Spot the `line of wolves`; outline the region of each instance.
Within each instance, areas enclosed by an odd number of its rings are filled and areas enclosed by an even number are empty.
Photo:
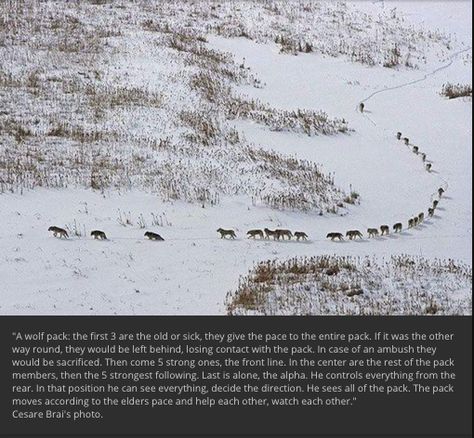
[[[429,172],[431,172],[432,168],[432,163],[427,163],[426,161],[427,157],[426,153],[421,152],[418,146],[413,145],[412,148],[412,152],[416,154],[421,156],[423,163],[425,163],[425,169]],[[406,146],[410,146],[410,141],[408,137],[403,137],[402,139],[402,134],[401,132],[397,132],[396,136],[397,140],[403,140],[403,141]]]
[[[56,226],[52,226],[47,229],[56,237],[61,238],[69,238],[69,233],[64,229]],[[99,240],[108,240],[106,235],[104,231],[98,230],[93,230],[90,234],[94,239]],[[165,241],[159,234],[152,232],[148,231],[143,235],[150,240],[161,241]]]
[[[286,239],[291,240],[294,236],[297,241],[308,239],[308,235],[304,232],[298,231],[293,234],[289,229],[281,229],[271,230],[266,228],[263,230],[259,229],[249,230],[247,233],[248,238],[272,239],[277,240],[288,238]],[[390,234],[390,225],[382,225],[379,232],[379,228],[368,228],[367,233],[369,238],[386,235]],[[425,214],[422,212],[408,220],[408,229],[413,228],[422,223],[425,219]],[[234,239],[237,237],[235,231],[231,229],[226,229],[220,228],[216,230],[220,235],[222,239],[227,238]],[[359,238],[363,238],[363,234],[358,230],[348,230],[345,236],[351,240]],[[344,234],[337,232],[332,232],[327,234],[326,238],[333,240],[344,240]],[[432,205],[428,210],[428,216],[433,217],[440,200],[434,200]],[[401,233],[403,230],[403,223],[399,222],[392,226],[394,233]],[[437,191],[440,199],[445,191],[441,186]]]
[[[297,231],[293,233],[287,229],[279,229],[271,230],[265,227],[264,230],[258,229],[254,229],[250,230],[246,233],[249,238],[256,239],[257,237],[261,239],[268,239],[272,238],[275,240],[286,239],[291,240],[294,236],[297,241],[304,240],[308,240],[308,236],[305,232]],[[220,228],[216,230],[220,234],[221,238],[227,238],[234,239],[237,237],[235,231],[231,229],[226,229]]]
[[[380,228],[380,234],[378,228],[368,228],[367,232],[369,239],[380,235],[382,236],[390,234],[390,225],[382,225]],[[422,211],[419,215],[413,217],[408,220],[408,228],[410,229],[415,227],[422,223],[425,219],[425,215]],[[358,230],[349,230],[346,234],[350,241],[358,238],[363,238],[363,234]],[[343,234],[338,232],[332,232],[327,234],[326,238],[333,240],[344,240]],[[432,218],[439,203],[439,200],[434,200],[432,206],[428,210],[428,216]],[[403,230],[403,223],[399,222],[392,226],[394,233],[401,233]],[[439,198],[441,198],[446,190],[440,187],[438,191]]]
[[[412,146],[412,150],[416,155],[420,155],[422,159],[423,163],[425,163],[425,169],[429,172],[431,172],[432,168],[432,163],[426,163],[426,159],[427,159],[426,153],[424,153],[420,151],[418,146]],[[410,146],[410,141],[408,137],[403,137],[402,139],[402,134],[401,132],[397,132],[396,136],[397,140],[403,140],[403,141],[406,146]],[[358,107],[360,112],[363,113],[364,111],[365,105],[362,101]]]
[[[432,168],[432,164],[430,163],[426,163],[426,157],[427,159],[426,153],[423,153],[420,151],[418,146],[414,146],[413,145],[412,150],[416,155],[420,155],[422,159],[425,164],[425,169],[429,172],[430,172]],[[401,132],[397,132],[396,136],[398,140],[403,140],[406,146],[410,146],[410,141],[408,137],[403,137],[402,139],[402,134]],[[365,103],[361,102],[358,107],[360,112],[363,113],[365,108]]]
[[[307,240],[308,236],[306,233],[298,231],[293,234],[290,230],[279,229],[273,230],[266,228],[263,230],[251,230],[246,233],[251,238],[259,237],[268,239],[272,237],[276,240],[288,238],[290,241],[294,236],[297,241],[302,240]],[[69,233],[64,229],[56,226],[52,226],[47,229],[56,237],[59,238],[69,238]],[[236,238],[236,234],[234,230],[227,230],[220,228],[216,231],[221,234],[221,238],[229,238],[234,239]],[[108,240],[105,232],[98,230],[93,230],[90,234],[94,239],[101,240]],[[164,241],[163,237],[156,233],[148,231],[143,235],[150,240]]]
[[[298,241],[302,240],[304,241],[308,240],[308,236],[305,232],[297,231],[293,233],[287,229],[279,229],[271,230],[266,228],[262,229],[252,229],[247,232],[248,238],[254,239],[258,238],[263,239],[286,240],[290,240],[294,237]],[[378,228],[367,228],[368,238],[387,235],[390,233],[390,228],[387,224],[380,227],[380,234]],[[64,229],[56,226],[52,226],[48,229],[55,237],[62,238],[69,238],[68,232]],[[423,212],[418,215],[408,220],[408,228],[416,227],[424,221],[425,217]],[[237,237],[234,230],[220,228],[216,230],[220,235],[222,239],[227,238],[234,239]],[[363,238],[363,234],[358,230],[350,230],[346,232],[346,237],[352,240],[359,238]],[[101,240],[108,240],[105,232],[98,230],[93,230],[90,234],[94,239]],[[156,233],[148,231],[143,235],[150,240],[159,241],[164,241],[163,237]],[[343,234],[338,232],[332,232],[327,234],[327,238],[333,240],[344,240]],[[434,200],[432,206],[428,210],[428,216],[433,218],[435,210],[439,204],[439,200]],[[396,233],[401,233],[404,225],[400,222],[393,225],[393,231]],[[439,199],[443,196],[445,189],[439,187],[438,191]]]

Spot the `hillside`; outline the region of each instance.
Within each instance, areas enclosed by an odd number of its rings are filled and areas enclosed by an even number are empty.
[[[438,3],[427,9],[423,2],[354,2],[212,1],[144,2],[138,1],[30,2],[7,1],[0,4],[0,236],[1,314],[226,314],[226,293],[238,290],[239,279],[260,262],[324,255],[367,257],[379,262],[404,255],[471,266],[472,218],[472,98],[449,99],[441,94],[445,83],[471,84],[472,64],[470,2]],[[247,230],[267,227],[307,232],[308,242],[246,239]],[[445,313],[469,313],[472,280],[461,280]],[[403,222],[404,232],[368,240],[366,229]],[[327,232],[363,231],[364,240],[333,242],[326,238]],[[56,239],[46,232],[50,225],[65,227],[71,235],[69,240]],[[437,281],[429,270],[417,270],[415,284],[427,285]],[[446,190],[432,219],[426,214],[441,187]],[[234,228],[237,240],[220,240],[217,228]],[[427,219],[415,228],[407,229],[407,220],[423,211]],[[95,241],[88,235],[93,228],[106,231],[108,241]],[[165,242],[146,241],[143,235],[148,230],[160,233]],[[409,147],[395,138],[398,131],[409,138]],[[366,104],[363,114],[358,110],[359,102]]]

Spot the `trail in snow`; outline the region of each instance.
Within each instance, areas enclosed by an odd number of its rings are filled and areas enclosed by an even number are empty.
[[[367,97],[360,101],[360,103],[364,103],[368,101],[377,95],[387,92],[396,90],[411,86],[425,81],[439,72],[444,70],[450,67],[458,56],[472,49],[471,46],[456,52],[449,57],[449,62],[437,68],[426,74],[421,78],[411,81],[392,87],[388,87],[381,89],[377,90],[372,93]],[[437,176],[442,185],[446,192],[449,187],[449,181],[441,175],[438,174]],[[364,112],[361,114],[373,125],[377,128],[377,123],[370,117]],[[431,198],[432,201],[435,194]],[[384,128],[384,133],[386,130]]]
[[[422,82],[426,80],[430,77],[441,71],[450,67],[453,63],[456,58],[461,54],[471,50],[472,46],[457,52],[450,56],[450,61],[446,64],[439,67],[430,72],[425,74],[422,78],[404,83],[396,86],[384,88],[374,92],[364,99],[359,102],[363,103],[366,102],[375,96],[382,93],[395,90],[416,84]]]
[[[418,83],[425,81],[430,77],[435,75],[435,74],[448,68],[453,64],[455,59],[461,54],[471,50],[473,47],[468,47],[453,54],[449,57],[449,61],[448,63],[437,68],[430,72],[425,74],[422,78],[404,83],[393,87],[389,87],[378,90],[372,93],[367,97],[359,102],[364,103],[368,101],[377,95],[387,92],[396,90],[417,84]],[[441,181],[444,189],[448,191],[449,185],[449,181],[440,175],[438,175],[439,180]],[[373,119],[363,112],[362,114],[372,125],[377,126],[377,123]]]
[[[352,160],[362,148],[357,133],[363,137],[364,151],[373,162],[379,162],[380,169],[375,170],[376,184],[372,184],[372,176],[366,177],[364,182],[370,181],[369,186],[379,186],[379,199],[367,199],[365,205],[374,200],[379,208],[375,215],[355,212],[343,227],[366,226],[375,219],[390,223],[394,219],[393,210],[388,203],[394,204],[394,191],[387,190],[385,167],[388,162],[391,171],[395,171],[399,182],[392,188],[397,192],[404,186],[409,189],[411,201],[405,196],[396,197],[402,207],[397,214],[398,218],[410,217],[413,212],[424,211],[434,199],[438,198],[437,189],[442,186],[446,190],[449,185],[448,180],[436,170],[428,173],[418,155],[403,152],[404,157],[400,156],[402,149],[396,147],[388,132],[397,132],[391,128],[394,120],[406,126],[410,125],[411,117],[405,117],[406,108],[399,103],[405,101],[406,91],[403,97],[385,102],[381,102],[382,120],[373,119],[367,111],[361,114],[372,125],[371,129],[355,127],[356,135],[351,138],[345,137],[343,142],[332,138],[325,138],[324,143],[315,139],[296,138],[284,133],[273,133],[255,124],[243,123],[238,126],[256,143],[283,153],[292,153],[299,157],[324,162],[324,167],[344,171],[335,171],[337,175],[351,174],[351,182],[364,194],[364,187],[359,187],[356,182],[361,180],[360,175],[371,175],[367,161],[357,159],[345,167],[341,156]],[[213,47],[234,53],[239,58],[245,55],[248,62],[267,83],[267,90],[244,90],[252,96],[281,107],[307,106],[311,108],[317,105],[325,108],[334,105],[331,111],[337,114],[342,114],[335,106],[345,109],[339,102],[333,101],[331,97],[338,94],[338,81],[323,82],[330,75],[332,66],[337,69],[346,95],[358,100],[352,101],[360,103],[360,97],[346,86],[347,77],[359,77],[362,72],[367,78],[365,86],[370,87],[380,78],[395,76],[389,71],[353,66],[348,67],[349,73],[342,74],[337,61],[320,60],[317,56],[303,56],[297,59],[275,54],[257,44],[251,44],[238,40],[232,41],[215,38],[211,41]],[[451,54],[449,62],[432,70],[416,80],[406,81],[396,86],[377,89],[362,101],[367,101],[377,94],[404,88],[426,80],[437,73],[450,67],[458,56],[471,49],[470,47]],[[447,233],[438,233],[438,223],[428,236],[419,237],[411,236],[409,240],[435,240],[442,237],[461,239],[466,236]],[[426,145],[432,146],[431,137],[432,131],[419,128],[415,129],[407,128],[413,137],[421,138]],[[338,162],[327,160],[331,148],[337,151]],[[270,68],[276,61],[280,62],[282,74]],[[440,160],[428,149],[429,161],[435,163]],[[441,121],[438,114],[434,112],[426,118]],[[420,198],[421,184],[429,191]],[[427,94],[422,91],[413,93],[409,97]],[[430,88],[431,98],[436,99],[436,92]],[[318,83],[324,83],[326,87],[318,87]],[[415,111],[421,107],[417,105],[412,107]],[[448,230],[446,223],[441,228]],[[300,93],[298,89],[303,89],[306,93]],[[392,113],[388,118],[387,109]],[[311,240],[318,243],[323,240]]]
[[[308,245],[314,243],[327,242],[331,240],[327,238],[319,239],[310,239],[306,241],[286,240],[260,239],[241,238],[231,239],[221,239],[217,237],[201,237],[179,238],[167,238],[162,241],[148,241],[144,239],[129,237],[113,237],[99,242],[105,244],[117,241],[134,241],[138,243],[145,242],[151,245],[162,246],[166,245],[166,242],[184,242],[207,241],[214,241],[219,240],[231,242],[259,242],[277,245],[281,244],[300,245]],[[87,241],[87,240],[94,241],[94,239],[90,239],[71,237],[67,239],[55,238],[62,242]],[[460,238],[465,236],[462,234],[445,234],[436,236],[440,238]],[[411,236],[410,240],[418,240],[431,239],[431,236]],[[44,241],[43,237],[37,238],[28,238],[29,243],[36,242],[40,243]],[[380,236],[368,239],[375,241],[383,241],[385,237],[389,238],[389,236]],[[423,224],[428,225],[432,222],[426,218]],[[357,240],[344,239],[348,242],[357,242]],[[412,229],[407,228],[403,228],[403,231],[407,231]],[[399,235],[404,236],[399,233],[393,233]],[[367,229],[370,226],[366,225]]]
[[[291,56],[275,54],[271,45],[254,45],[244,39],[215,40],[213,46],[246,57],[246,63],[269,83],[266,89],[241,88],[243,93],[267,102],[276,107],[325,109],[328,113],[351,119],[355,129],[354,135],[310,138],[292,133],[275,133],[251,123],[235,123],[256,144],[318,163],[333,172],[339,187],[352,187],[363,196],[361,205],[346,209],[351,213],[344,216],[274,210],[253,204],[250,199],[242,197],[223,198],[221,205],[208,209],[180,202],[163,203],[155,196],[137,191],[101,194],[72,188],[62,191],[41,189],[18,196],[7,194],[1,199],[0,270],[2,299],[0,313],[5,314],[202,314],[223,314],[225,294],[235,288],[240,278],[258,261],[326,254],[365,257],[369,255],[385,261],[395,254],[406,254],[434,259],[452,258],[470,264],[472,259],[470,244],[471,233],[470,176],[470,153],[469,102],[445,102],[437,93],[440,77],[458,81],[456,74],[471,68],[453,60],[468,49],[454,53],[449,62],[416,79],[420,72],[400,72],[360,65],[314,55]],[[451,180],[449,192],[435,216],[417,228],[383,237],[353,241],[333,242],[325,238],[327,232],[370,227],[384,223],[406,222],[406,213],[416,214],[436,197],[432,186],[440,174],[426,172],[418,158],[394,140],[393,126],[397,126],[416,140],[433,161],[435,169]],[[88,238],[73,238],[68,242],[48,237],[46,230],[50,224],[69,224],[76,219],[81,227],[104,229],[111,239],[107,242],[95,242]],[[311,238],[308,242],[245,239],[243,233],[248,229],[266,226],[306,231]],[[373,99],[364,118],[353,114],[353,103],[371,92],[363,101],[394,90],[393,99]],[[146,217],[151,230],[158,230],[165,242],[148,242],[137,222],[139,215]],[[131,57],[126,64],[143,63],[146,76],[135,76],[136,81],[160,81],[159,77],[141,57]],[[240,237],[234,241],[221,240],[213,231],[219,226],[234,228]],[[134,226],[123,227],[116,221],[117,209],[132,212]],[[152,225],[150,214],[166,213],[172,225],[166,228]],[[409,87],[451,67],[447,73],[441,73],[422,87]],[[404,83],[391,87],[383,87],[400,81]],[[23,239],[11,231],[21,231]]]
[[[455,58],[468,50],[471,50],[471,47],[454,53],[450,58],[450,62],[449,63],[437,68],[429,73],[425,74],[423,78],[411,81],[405,83],[394,87],[386,88],[381,89],[374,92],[369,96],[359,103],[366,102],[375,96],[382,93],[399,89],[407,87],[426,80],[430,77],[443,70],[450,67],[453,63]],[[378,125],[365,111],[361,111],[361,115],[366,119],[367,119],[376,129]],[[439,174],[437,176],[442,183],[444,190],[447,191],[449,187],[449,182]],[[442,237],[451,238],[456,238],[463,237],[460,235],[447,235]],[[431,201],[438,199],[436,192],[431,197]],[[403,227],[403,232],[412,229],[407,227]],[[383,128],[383,133],[387,132],[388,128]],[[422,239],[425,237],[412,238],[415,239]],[[416,158],[419,157],[417,153]],[[366,228],[367,226],[365,223],[364,225]],[[372,137],[374,140],[375,136]]]

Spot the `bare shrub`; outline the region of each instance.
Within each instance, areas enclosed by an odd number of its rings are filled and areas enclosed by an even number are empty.
[[[472,97],[472,85],[466,84],[457,84],[445,83],[442,88],[441,94],[449,99],[453,99],[461,97]]]
[[[227,105],[228,115],[231,119],[236,118],[248,119],[264,125],[275,131],[288,131],[304,133],[310,136],[321,134],[326,135],[349,132],[349,128],[347,122],[343,119],[330,119],[326,112],[300,109],[291,111],[285,110],[278,110],[253,99],[249,100],[241,98],[235,98]]]
[[[169,2],[122,1],[54,2],[0,2],[0,145],[0,193],[7,191],[20,192],[38,187],[55,188],[84,187],[102,191],[108,189],[128,190],[136,188],[154,193],[166,201],[181,200],[207,206],[218,205],[222,196],[246,195],[256,203],[280,209],[335,211],[345,195],[334,186],[334,181],[313,164],[263,150],[248,143],[230,122],[239,117],[257,121],[273,129],[318,134],[333,134],[349,131],[345,122],[330,118],[323,112],[303,110],[278,111],[265,104],[234,95],[233,85],[240,84],[261,87],[261,82],[243,62],[236,62],[231,54],[212,49],[206,44],[208,32],[221,31],[224,36],[234,35],[265,41],[256,34],[257,15],[277,13],[257,3],[240,2],[232,17],[228,4],[216,5],[211,2],[178,2],[179,8]],[[165,57],[169,64],[156,62],[159,77],[149,81],[137,74],[136,56],[151,60]],[[302,52],[320,51],[313,39],[300,36],[294,40]],[[287,20],[287,7],[278,1],[279,18]],[[251,20],[246,24],[242,19],[244,9]]]
[[[210,114],[207,114],[201,111],[182,111],[179,115],[180,121],[186,126],[190,127],[194,132],[190,135],[189,140],[194,141],[206,146],[212,145],[220,132],[220,128],[216,120],[212,118]]]
[[[66,225],[66,231],[67,229],[69,235],[72,236],[80,238],[87,236],[86,232],[85,225],[80,224],[75,218],[74,221],[70,224]]]
[[[273,315],[324,315],[328,314],[347,315],[405,315],[472,314],[472,269],[463,263],[450,260],[430,260],[419,257],[402,256],[393,256],[388,260],[323,255],[322,256],[295,258],[283,261],[271,260],[259,263],[245,276],[240,278],[237,289],[227,295],[226,301],[228,313],[232,315],[254,314]]]
[[[107,87],[92,85],[88,85],[84,90],[85,95],[89,97],[89,103],[92,107],[109,108],[137,106],[158,107],[162,106],[162,97],[158,93],[150,92],[142,88],[135,87],[129,88],[117,86],[113,87]]]

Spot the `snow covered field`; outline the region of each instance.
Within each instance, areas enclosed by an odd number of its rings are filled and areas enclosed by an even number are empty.
[[[234,126],[242,144],[317,164],[320,171],[335,183],[323,185],[331,203],[339,197],[338,191],[359,193],[358,202],[338,208],[335,214],[317,208],[280,210],[264,204],[246,185],[259,184],[259,192],[291,190],[292,181],[303,190],[306,186],[303,178],[274,179],[274,173],[262,173],[270,161],[255,164],[241,163],[238,151],[202,147],[203,155],[173,156],[171,150],[156,153],[138,146],[134,150],[136,166],[171,166],[165,180],[194,181],[204,187],[209,180],[217,181],[205,203],[190,196],[170,200],[160,191],[165,184],[151,185],[138,174],[130,176],[130,187],[93,189],[69,182],[66,188],[38,187],[0,194],[0,314],[225,314],[227,294],[237,288],[240,278],[259,261],[300,256],[334,255],[385,258],[401,254],[436,259],[454,259],[472,266],[472,147],[472,98],[446,99],[439,93],[446,82],[471,84],[472,66],[470,43],[472,37],[471,2],[356,2],[349,6],[373,16],[395,9],[407,27],[421,25],[450,35],[452,48],[443,50],[435,45],[426,50],[426,63],[413,68],[402,66],[392,68],[349,61],[347,56],[333,57],[323,53],[281,53],[278,43],[208,34],[205,45],[212,50],[232,53],[236,64],[243,66],[264,85],[258,86],[248,79],[229,83],[232,92],[280,110],[323,110],[332,118],[344,119],[352,131],[330,135],[310,135],[290,130],[276,131],[245,117],[225,121],[225,133]],[[156,52],[149,56],[146,39],[136,35],[122,51],[120,40],[110,43],[117,49],[109,60],[110,81],[115,75],[126,78],[128,84],[161,92],[167,74],[181,68],[194,72],[197,65],[187,66],[175,54],[163,62]],[[163,132],[174,138],[185,129],[166,117],[185,109],[208,106],[217,119],[222,118],[217,102],[202,102],[177,79],[175,89],[165,98],[166,108],[118,110],[113,119],[122,131],[161,139]],[[311,240],[305,242],[246,239],[245,233],[250,229],[267,227],[305,231]],[[430,208],[440,186],[447,190],[433,216],[411,230],[406,229],[408,219]],[[366,228],[402,222],[405,228],[402,233],[368,240]],[[335,242],[325,239],[328,232],[353,230],[362,230],[364,240]],[[65,227],[73,234],[69,240],[55,239],[46,232],[50,225]],[[233,228],[239,237],[234,241],[218,239],[216,228]],[[94,241],[88,235],[93,228],[106,231],[109,241]],[[142,236],[147,229],[162,234],[164,242],[149,242]],[[427,173],[421,158],[410,150],[416,144],[434,168]],[[454,300],[466,302],[473,292],[465,286]],[[397,130],[410,139],[409,147],[396,139]],[[357,111],[358,103],[365,102],[365,113]],[[0,83],[4,99],[10,91]],[[184,173],[187,162],[195,170]],[[111,178],[119,182],[120,169]],[[0,148],[17,147],[3,143]],[[207,164],[213,168],[205,175]],[[107,118],[104,126],[113,126]],[[315,204],[323,198],[312,198]]]

